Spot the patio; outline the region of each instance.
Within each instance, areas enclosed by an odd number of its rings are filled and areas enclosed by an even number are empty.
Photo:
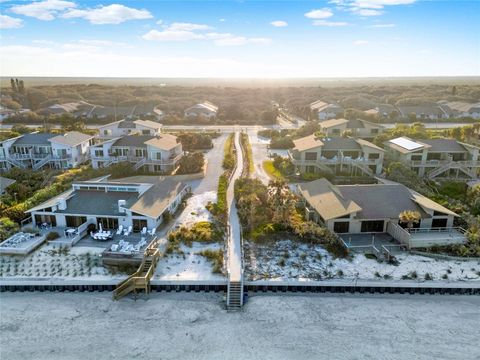
[[[361,253],[368,253],[376,255],[385,252],[393,255],[402,253],[406,251],[406,247],[398,243],[392,236],[387,233],[366,233],[364,234],[341,234],[340,237],[343,241],[346,247],[350,250]]]

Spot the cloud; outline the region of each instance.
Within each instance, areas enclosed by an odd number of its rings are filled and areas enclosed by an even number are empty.
[[[175,31],[184,31],[207,30],[211,28],[210,26],[204,24],[186,23],[179,22],[177,23],[172,23],[172,24],[168,26],[168,30]]]
[[[357,46],[361,45],[365,45],[369,43],[369,41],[365,40],[356,40],[355,42],[354,40],[354,45],[358,45]]]
[[[131,8],[118,4],[113,4],[106,6],[100,6],[96,8],[83,10],[77,9],[71,9],[62,15],[63,18],[82,18],[89,21],[92,24],[100,25],[101,24],[119,24],[129,20],[136,20],[149,19],[153,17],[151,13],[148,10]]]
[[[214,41],[214,44],[218,46],[239,46],[249,44],[267,44],[271,43],[271,39],[265,38],[249,38],[242,36],[237,36],[230,33],[206,33],[205,37]]]
[[[59,12],[76,7],[77,6],[74,2],[59,0],[46,0],[42,1],[34,2],[24,5],[16,5],[10,8],[10,11],[17,14],[36,18],[40,20],[49,21],[55,19],[55,18]]]
[[[288,26],[288,23],[285,21],[279,20],[275,20],[277,21],[272,21],[270,24],[275,27],[284,27]]]
[[[189,31],[178,31],[166,30],[160,31],[156,30],[152,30],[142,36],[143,39],[151,41],[185,41],[197,39],[202,39],[205,37],[201,34],[199,34]]]
[[[312,19],[324,19],[333,16],[333,12],[328,8],[322,8],[324,9],[320,9],[312,10],[304,14],[305,17]]]
[[[237,46],[249,44],[266,44],[271,43],[271,40],[267,38],[259,38],[255,37],[249,38],[228,33],[208,32],[204,32],[212,27],[203,24],[183,23],[172,23],[171,25],[165,26],[164,30],[152,30],[142,36],[143,39],[151,41],[180,41],[203,40],[208,40],[213,41],[214,44],[220,46]]]
[[[396,26],[396,25],[392,23],[389,23],[385,24],[375,24],[368,27],[372,28],[392,28]]]
[[[383,14],[383,11],[378,10],[374,9],[359,9],[353,12],[361,16],[378,16]]]
[[[329,21],[323,20],[315,20],[314,22],[313,20],[313,25],[316,26],[336,27],[339,27],[348,26],[351,24],[347,22]]]
[[[351,3],[354,6],[361,8],[377,9],[381,9],[385,6],[404,5],[415,3],[418,0],[356,0]]]
[[[23,26],[23,20],[18,18],[14,18],[6,15],[1,15],[0,13],[0,29],[6,29],[19,28]]]

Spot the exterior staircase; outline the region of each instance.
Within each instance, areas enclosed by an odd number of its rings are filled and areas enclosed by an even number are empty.
[[[243,281],[235,282],[229,280],[228,284],[227,293],[227,310],[230,311],[238,311],[242,308],[243,302]]]
[[[23,169],[27,168],[27,164],[26,166],[23,162],[17,160],[10,157],[5,157],[4,159],[13,166],[19,168]]]
[[[469,177],[472,178],[476,178],[475,171],[471,170],[468,166],[460,162],[451,162],[446,164],[445,164],[429,172],[427,175],[429,179],[432,179],[451,169],[458,169]]]
[[[134,169],[137,170],[141,168],[143,166],[144,166],[147,160],[146,158],[142,158],[142,159],[138,161],[138,162],[134,164]]]
[[[113,300],[119,300],[132,292],[136,293],[142,290],[147,294],[150,293],[150,281],[153,276],[160,257],[160,251],[158,248],[158,241],[154,240],[146,249],[141,263],[137,271],[126,279],[119,283],[113,293]]]
[[[32,168],[35,170],[37,170],[39,169],[48,163],[53,159],[52,155],[50,155],[44,158],[40,161],[34,164]]]

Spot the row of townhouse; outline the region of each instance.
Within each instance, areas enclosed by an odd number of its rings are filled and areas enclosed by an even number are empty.
[[[388,104],[379,104],[373,108],[365,111],[365,113],[379,117],[388,118],[392,115],[395,117],[406,118],[414,117],[418,120],[434,120],[454,118],[470,117],[474,119],[480,119],[480,103],[469,103],[457,101],[450,101],[442,100],[435,104],[427,105],[402,105],[396,106]],[[343,116],[345,108],[336,103],[331,103],[319,100],[312,103],[309,106],[312,113],[317,114],[318,120],[323,120],[334,119]]]
[[[321,121],[319,123],[320,128],[323,133],[328,136],[339,136],[346,132],[350,133],[351,136],[357,137],[365,139],[372,139],[383,132],[386,128],[384,126],[361,119],[352,119],[348,120],[343,118],[333,119]]]
[[[407,137],[401,137],[387,141],[382,148],[364,139],[349,137],[320,137],[316,135],[311,135],[306,137],[295,140],[293,149],[289,150],[289,157],[299,173],[317,173],[326,172],[339,175],[362,176],[371,176],[380,175],[383,170],[384,159],[402,162],[419,175],[431,179],[477,179],[480,175],[479,147],[454,140],[442,138],[436,139],[413,140]]]
[[[13,167],[22,168],[31,168],[36,170],[46,166],[58,169],[66,169],[78,166],[88,160],[90,147],[94,142],[94,136],[72,131],[61,135],[46,133],[31,133],[8,139],[0,142],[0,170],[5,171]]]
[[[129,162],[133,164],[135,169],[142,169],[152,172],[170,172],[176,169],[183,154],[182,146],[175,136],[161,132],[161,124],[151,121],[138,120],[134,121],[122,120],[99,127],[99,138],[77,132],[68,132],[62,135],[46,133],[34,133],[26,134],[0,142],[0,171],[7,171],[13,167],[39,169],[46,167],[61,169],[67,169],[75,167],[91,159],[93,168],[107,167],[118,162]]]

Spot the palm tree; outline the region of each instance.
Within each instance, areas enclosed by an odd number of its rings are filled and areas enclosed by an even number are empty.
[[[418,211],[407,210],[403,211],[399,214],[399,219],[401,223],[407,224],[407,227],[410,232],[410,230],[414,224],[418,224],[419,223],[421,219],[421,215]]]

